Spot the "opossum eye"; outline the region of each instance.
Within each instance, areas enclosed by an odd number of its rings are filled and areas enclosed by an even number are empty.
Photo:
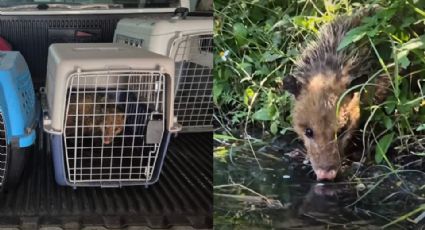
[[[313,136],[313,130],[309,128],[306,128],[305,130],[305,134],[308,138],[312,138]]]

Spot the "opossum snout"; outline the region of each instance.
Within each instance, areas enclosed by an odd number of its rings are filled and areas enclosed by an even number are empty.
[[[328,170],[318,169],[315,171],[317,178],[317,180],[331,180],[335,179],[336,175],[337,175],[337,171],[334,169]]]
[[[312,160],[312,163],[313,169],[316,175],[316,178],[318,181],[323,180],[332,180],[336,177],[339,170],[340,164],[339,160],[336,160],[339,158],[335,155],[323,155],[323,158],[317,159],[315,159],[314,163]]]
[[[109,145],[111,142],[111,138],[107,137],[106,136],[103,140],[103,143],[107,145]]]
[[[122,127],[117,127],[114,129],[113,127],[109,127],[105,129],[104,132],[103,144],[107,145],[111,144],[115,136],[120,134],[123,130]]]

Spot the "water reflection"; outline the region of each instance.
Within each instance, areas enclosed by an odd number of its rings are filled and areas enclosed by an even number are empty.
[[[293,150],[302,147],[295,143],[290,142],[284,138],[271,141],[271,144],[259,143],[251,143],[262,169],[257,164],[250,147],[243,143],[234,144],[226,147],[229,151],[226,157],[219,159],[215,158],[214,167],[214,182],[215,186],[214,207],[214,219],[215,229],[329,229],[377,229],[404,214],[418,208],[420,203],[425,203],[425,172],[416,169],[393,173],[388,168],[380,166],[364,167],[359,174],[353,177],[358,165],[350,166],[337,182],[317,183],[307,162],[303,160],[302,153]],[[425,229],[424,219],[415,225],[412,221],[420,212],[409,220],[390,226],[386,229]]]

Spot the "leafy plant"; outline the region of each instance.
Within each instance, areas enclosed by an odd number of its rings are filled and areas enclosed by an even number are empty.
[[[425,1],[415,0],[343,0],[339,1],[325,0],[321,1],[301,0],[273,1],[245,0],[215,0],[214,44],[215,54],[214,65],[214,98],[220,123],[226,131],[249,126],[259,126],[273,134],[284,133],[291,130],[291,108],[293,104],[293,97],[280,90],[284,77],[290,74],[302,48],[318,33],[320,27],[340,15],[350,15],[364,8],[378,7],[376,13],[363,19],[360,25],[348,32],[338,48],[355,48],[358,42],[371,46],[374,57],[380,62],[375,73],[370,73],[370,78],[366,83],[347,90],[361,90],[366,100],[362,105],[362,126],[361,131],[365,156],[369,159],[368,164],[387,164],[394,174],[405,168],[395,159],[409,156],[425,159],[425,74],[425,10]],[[373,99],[375,92],[373,88],[377,81],[384,78],[391,80],[386,100],[377,104]],[[421,207],[389,223],[386,227],[408,218],[415,213],[425,210]]]
[[[355,1],[306,1],[300,0],[278,1],[220,1],[215,1],[215,55],[214,99],[220,115],[221,124],[231,129],[243,126],[258,126],[266,127],[268,131],[274,134],[291,130],[291,119],[290,112],[293,101],[293,97],[280,90],[283,78],[291,73],[294,61],[300,53],[301,48],[317,33],[320,26],[334,19],[338,15],[351,14],[362,8],[378,7],[377,13],[363,19],[361,25],[348,32],[339,47],[341,49],[360,41],[369,43],[381,66],[376,69],[375,76],[384,75],[391,79],[390,94],[382,104],[363,104],[362,111],[364,121],[369,121],[362,131],[367,146],[380,144],[383,137],[393,133],[394,137],[390,139],[389,148],[383,148],[375,158],[377,163],[381,163],[390,148],[397,149],[399,153],[405,152],[414,142],[421,141],[418,146],[425,145],[421,135],[425,135],[425,98],[424,94],[425,48],[425,5],[424,1],[402,0],[381,1],[377,0]],[[415,152],[425,150],[414,148]],[[367,84],[374,84],[373,80]],[[367,88],[362,86],[363,91]]]

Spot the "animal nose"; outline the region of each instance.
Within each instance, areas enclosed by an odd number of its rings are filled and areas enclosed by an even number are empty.
[[[104,144],[108,145],[108,144],[112,143],[111,142],[110,138],[106,137],[105,136],[103,143],[104,141]]]
[[[322,169],[318,169],[316,172],[317,180],[331,180],[335,179],[337,172],[335,169],[327,170]]]

